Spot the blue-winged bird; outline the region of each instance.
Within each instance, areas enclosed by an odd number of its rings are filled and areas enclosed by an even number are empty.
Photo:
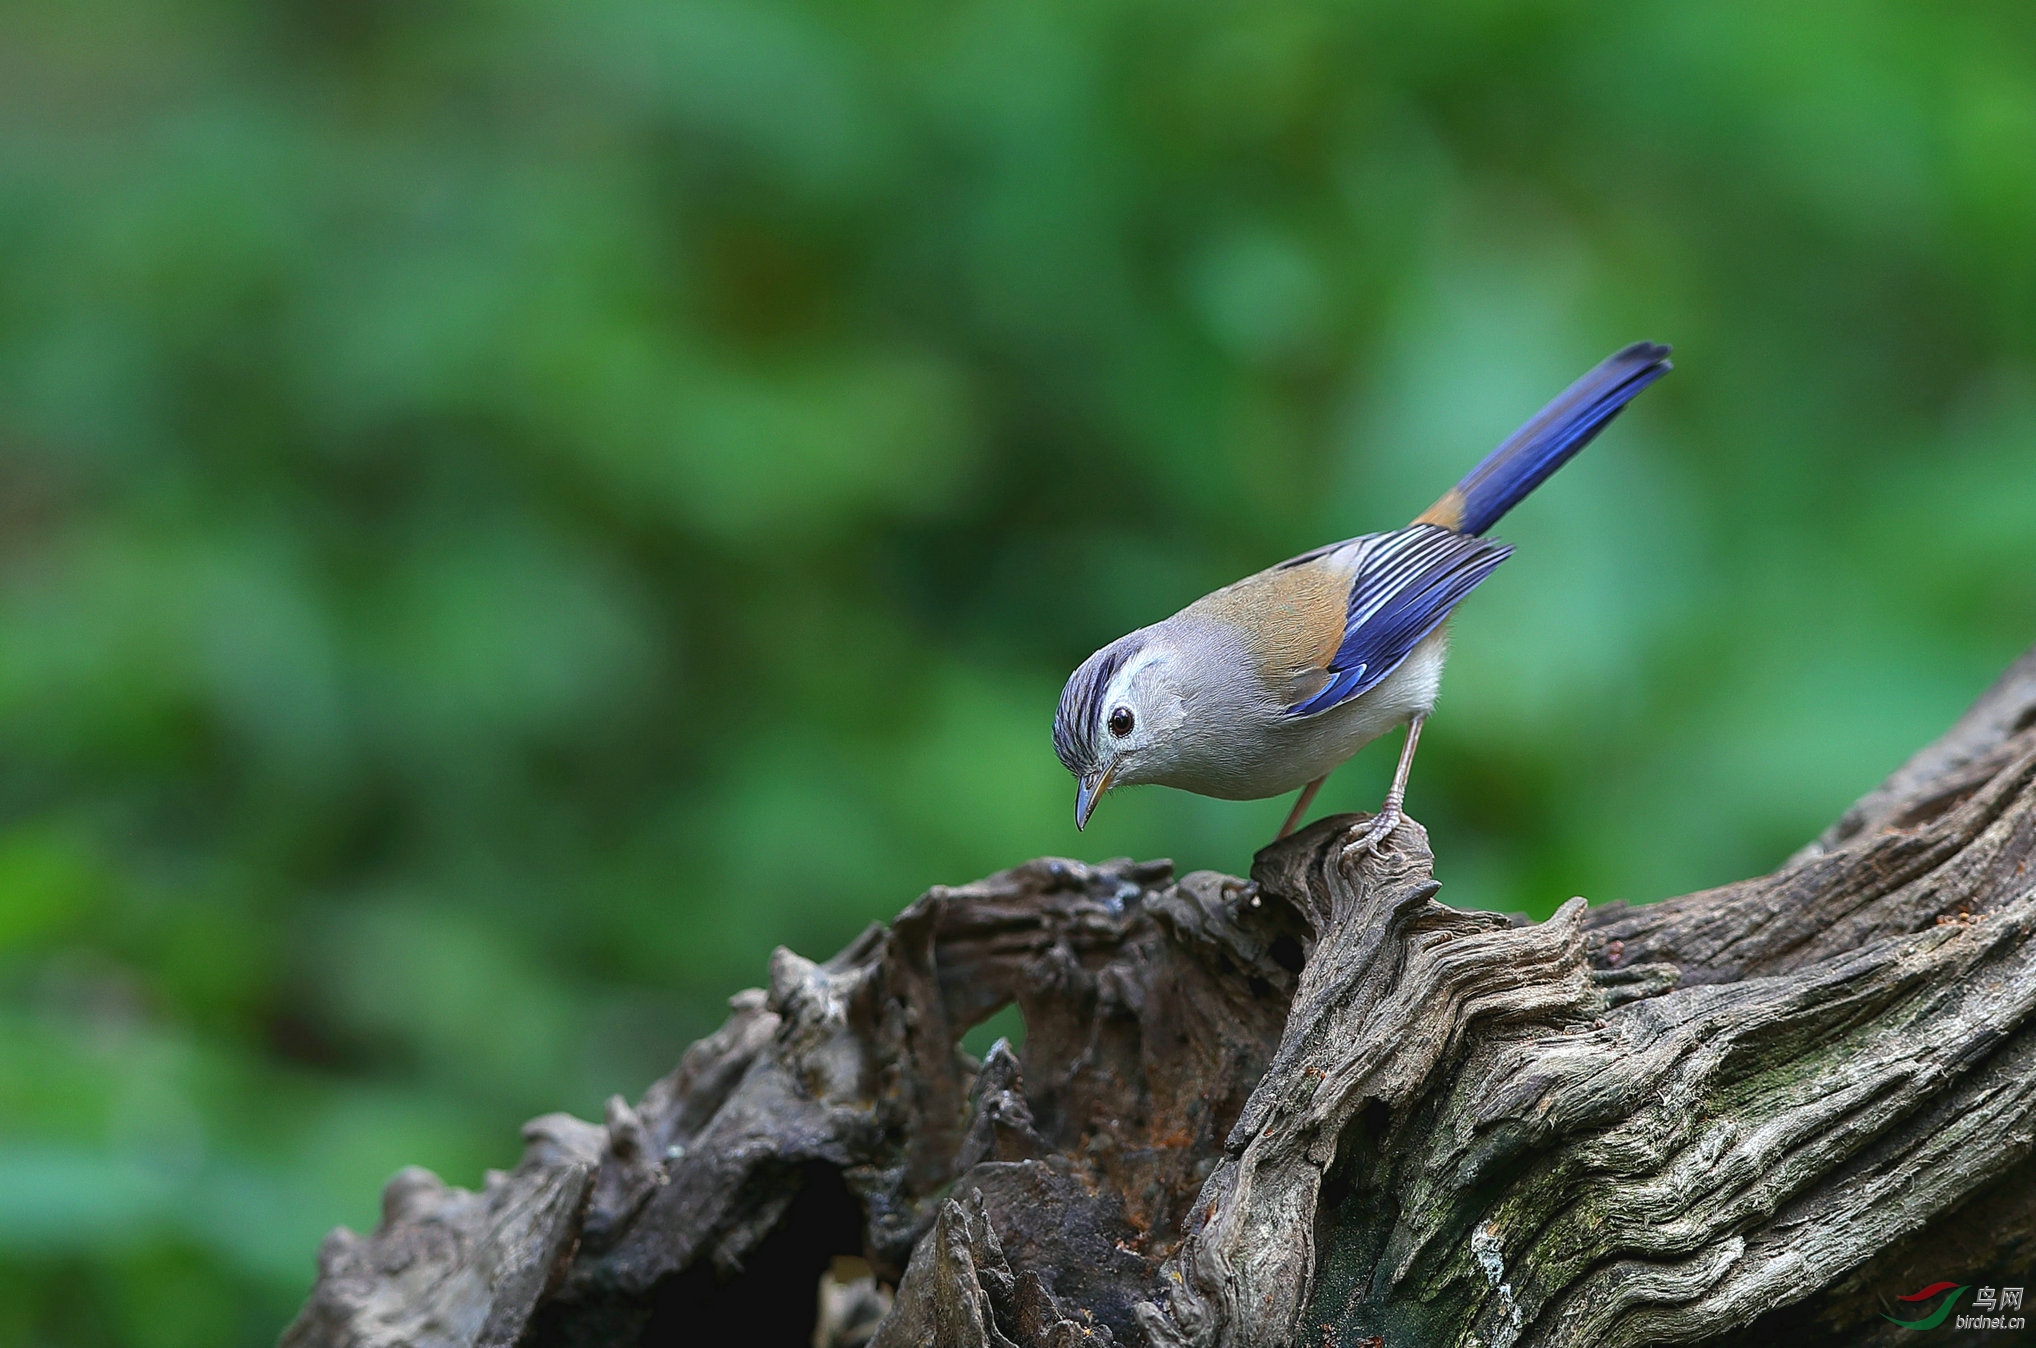
[[[1115,785],[1156,783],[1224,799],[1258,799],[1301,789],[1279,836],[1292,832],[1328,774],[1373,739],[1402,724],[1408,728],[1394,777],[1380,812],[1353,846],[1375,849],[1397,826],[1421,727],[1435,704],[1446,652],[1446,621],[1453,608],[1511,553],[1511,547],[1483,538],[1485,531],[1601,431],[1631,399],[1670,369],[1667,346],[1638,342],[1610,356],[1541,410],[1409,526],[1319,547],[1201,598],[1171,617],[1118,639],[1083,661],[1063,690],[1054,729],[1055,749],[1078,783],[1074,819],[1083,828],[1101,795]]]

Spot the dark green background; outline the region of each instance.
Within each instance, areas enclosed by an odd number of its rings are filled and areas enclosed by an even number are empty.
[[[1520,554],[1469,602],[1411,794],[1453,903],[1544,912],[1571,894],[1645,900],[1769,868],[1950,719],[2036,632],[2036,15],[2026,4],[1068,0],[591,0],[14,3],[0,7],[0,1343],[161,1346],[267,1343],[301,1298],[326,1228],[373,1225],[381,1180],[413,1161],[466,1185],[515,1159],[521,1119],[639,1091],[761,971],[774,943],[822,956],[920,891],[1044,853],[1157,855],[1239,871],[1287,808],[1126,791],[1079,837],[1047,732],[1061,679],[1094,646],[1246,571],[1325,540],[1403,522],[1590,362],[1630,339],[1674,342],[1678,370],[1501,528]],[[1372,805],[1394,752],[1378,745],[1330,783],[1325,808]]]

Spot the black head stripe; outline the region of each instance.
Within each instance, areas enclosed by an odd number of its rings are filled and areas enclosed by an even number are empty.
[[[1064,688],[1055,721],[1053,736],[1056,754],[1069,771],[1078,775],[1097,766],[1101,761],[1102,703],[1112,680],[1142,648],[1142,641],[1128,636],[1090,656],[1072,675]]]

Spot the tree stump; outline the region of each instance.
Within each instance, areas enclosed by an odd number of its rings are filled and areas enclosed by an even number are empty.
[[[1951,729],[1773,875],[1640,907],[1567,905],[1539,925],[1437,904],[1425,832],[1408,822],[1377,856],[1347,847],[1363,817],[1330,818],[1258,854],[1250,882],[1156,863],[1035,861],[962,888],[937,887],[821,965],[779,949],[765,990],[737,995],[730,1018],[633,1106],[615,1098],[601,1126],[554,1114],[528,1124],[522,1164],[470,1194],[413,1169],[391,1180],[374,1233],[333,1232],[287,1346],[681,1344],[1057,1348],[1108,1343],[1166,1348],[1897,1344],[1915,1310],[1894,1299],[1933,1283],[2014,1282],[2036,1265],[2036,652],[2029,653]],[[957,1048],[961,1034],[1015,1001],[1028,1027],[1021,1050],[1000,1042],[979,1064]]]

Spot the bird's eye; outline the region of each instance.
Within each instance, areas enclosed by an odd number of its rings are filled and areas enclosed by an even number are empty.
[[[1127,707],[1119,706],[1110,713],[1107,723],[1108,728],[1113,735],[1120,738],[1126,736],[1133,730],[1135,723],[1133,712]]]

